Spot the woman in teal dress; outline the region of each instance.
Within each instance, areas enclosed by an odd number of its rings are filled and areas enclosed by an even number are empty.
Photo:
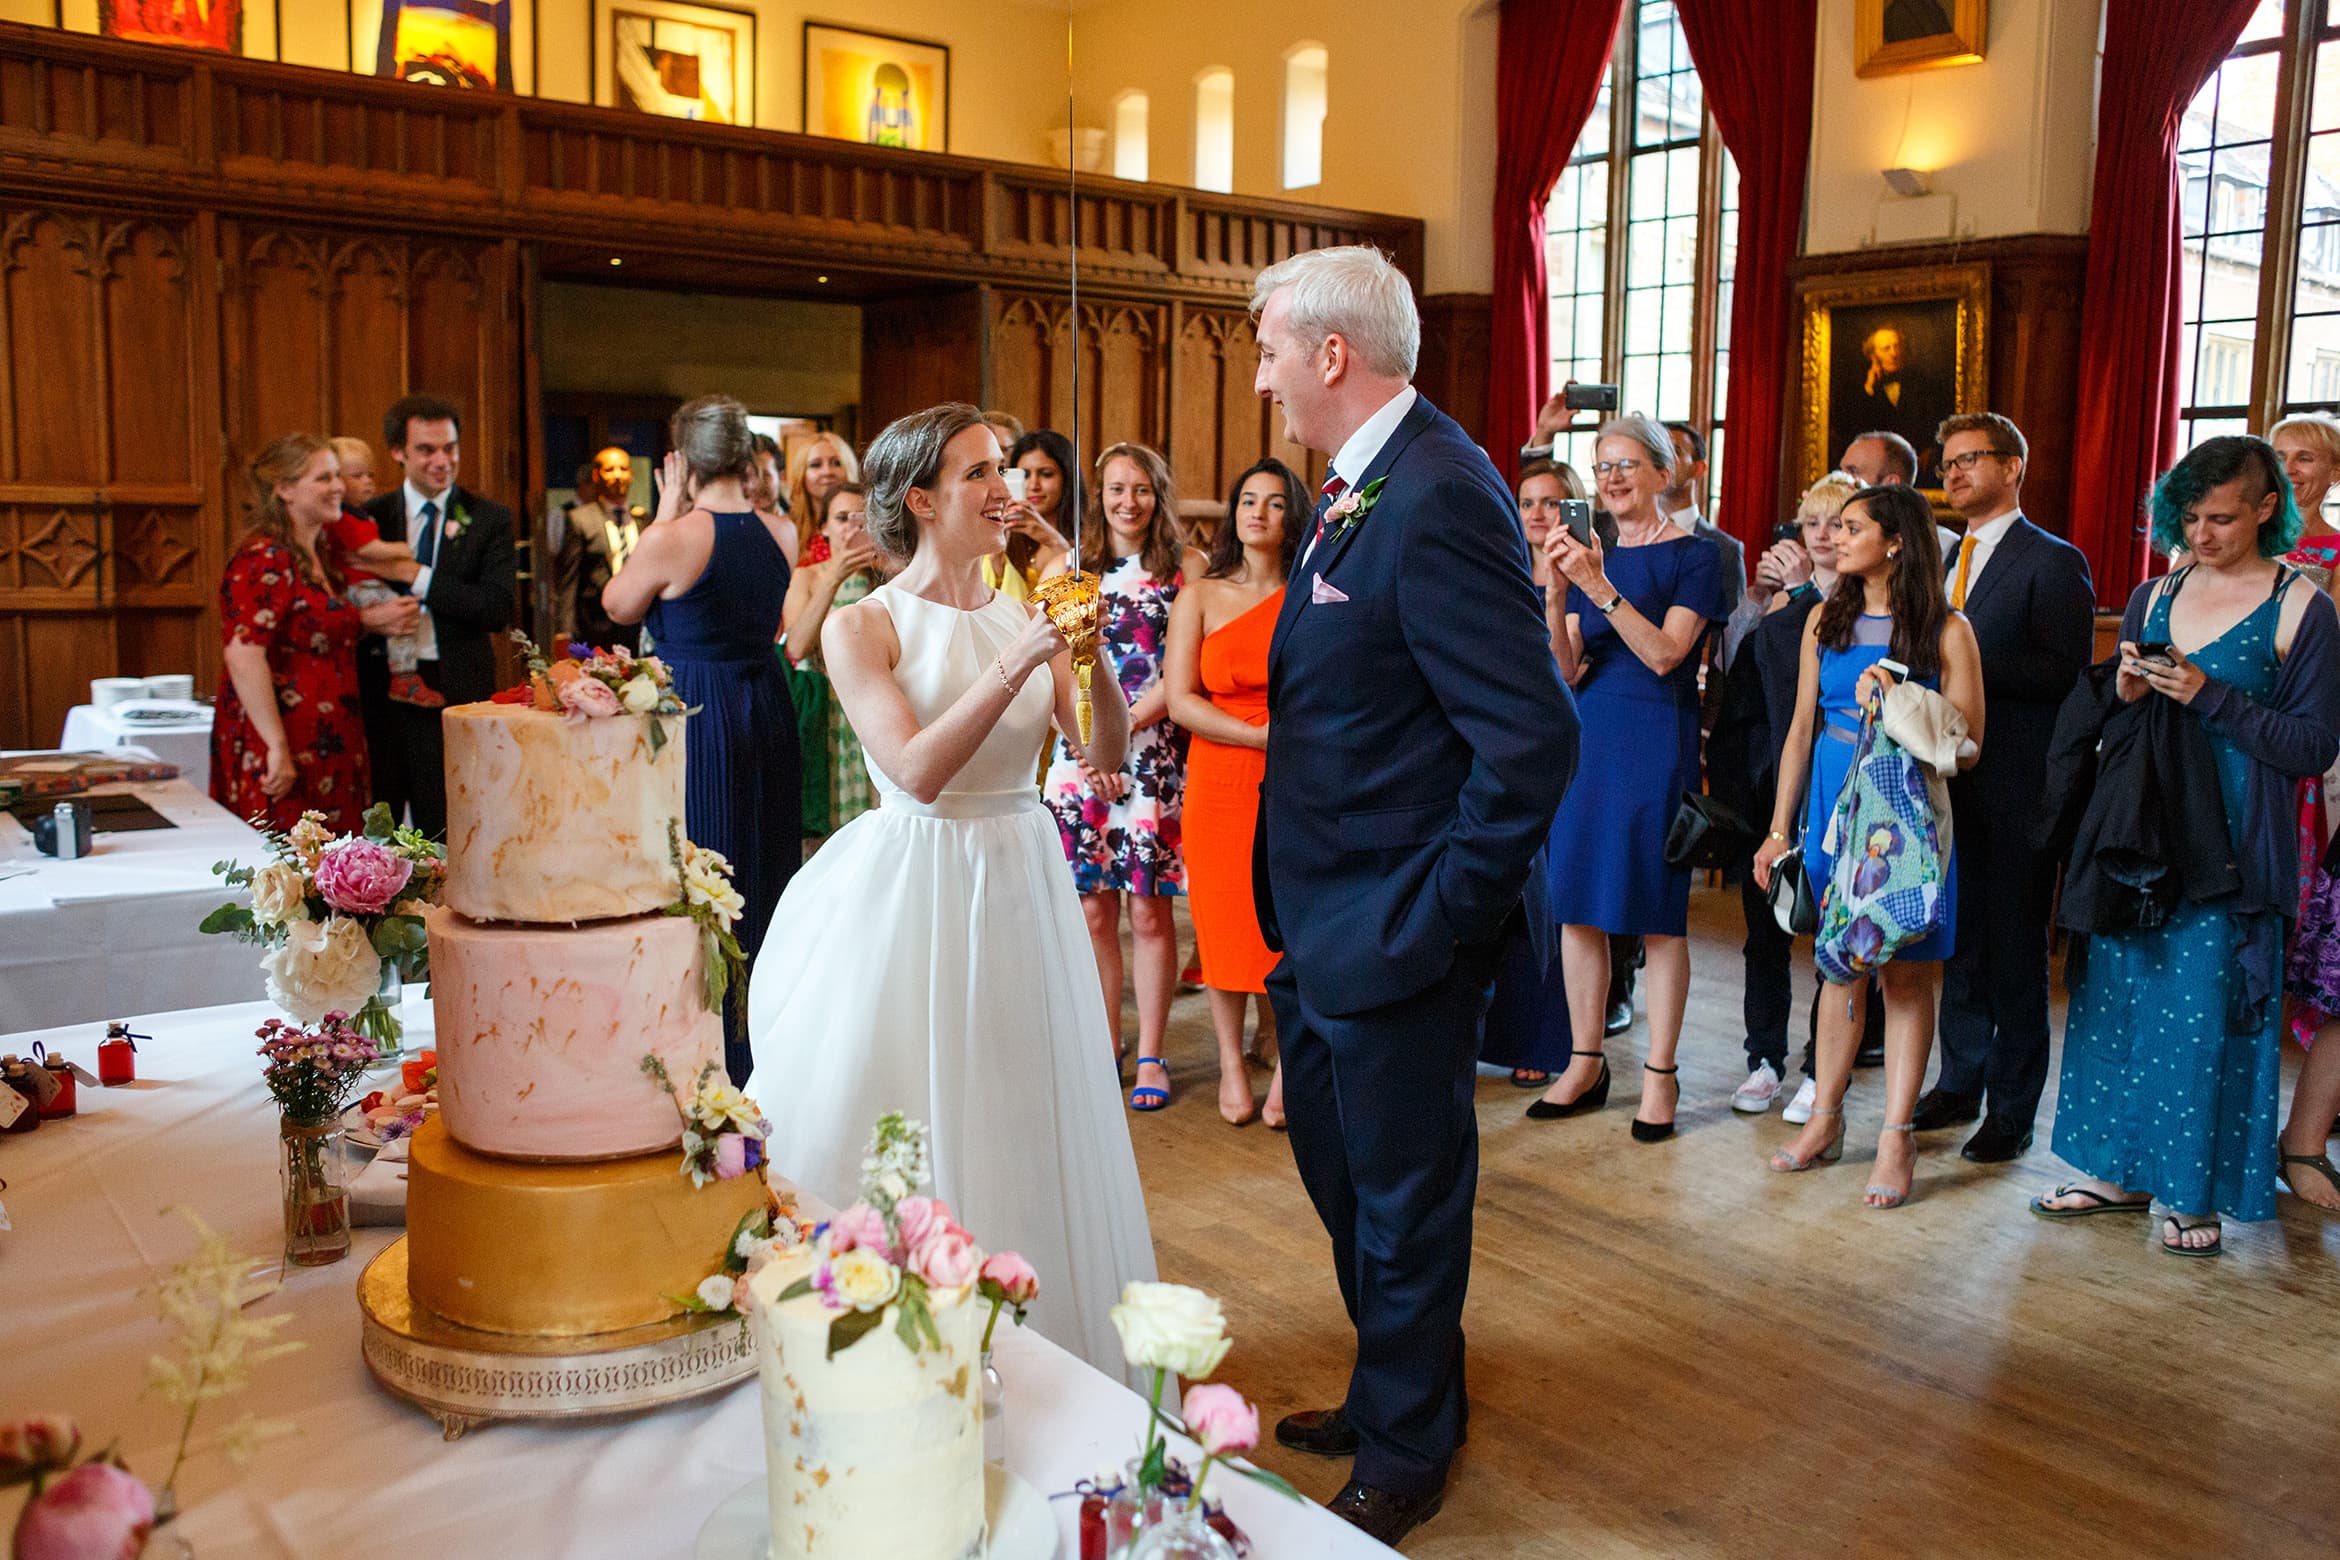
[[[1890,485],[1857,491],[1844,505],[1838,525],[1838,584],[1804,630],[1795,717],[1783,745],[1773,818],[1753,865],[1758,884],[1768,889],[1774,865],[1794,840],[1801,797],[1803,857],[1816,895],[1826,893],[1833,864],[1823,848],[1829,821],[1850,771],[1865,711],[1897,682],[1888,658],[1922,685],[1942,693],[1963,718],[1978,755],[1986,727],[1980,652],[1968,620],[1948,607],[1941,554],[1931,508],[1914,487]],[[1957,883],[1955,855],[1944,866],[1940,913],[1933,931],[1895,952],[1875,982],[1886,1004],[1886,1123],[1879,1135],[1876,1169],[1863,1194],[1866,1207],[1894,1208],[1906,1201],[1914,1180],[1913,1116],[1932,1044],[1942,961],[1954,951]],[[1824,983],[1817,1001],[1815,1105],[1799,1136],[1770,1158],[1774,1170],[1800,1172],[1842,1157],[1844,1105],[1872,985],[1861,979],[1850,984]]]
[[[2090,937],[2068,1014],[2053,1146],[2083,1177],[2033,1200],[2033,1211],[2051,1219],[2160,1208],[2159,1245],[2176,1256],[2215,1256],[2221,1249],[2223,1216],[2249,1221],[2272,1218],[2278,1163],[2280,976],[2285,924],[2297,905],[2296,781],[2327,769],[2340,748],[2340,626],[2330,599],[2279,557],[2297,541],[2301,519],[2274,450],[2256,438],[2226,435],[2201,444],[2157,483],[2152,500],[2154,546],[2190,553],[2190,564],[2136,590],[2123,617],[2117,692],[2123,701],[2165,696],[2190,708],[2208,738],[2242,886],[2240,894],[2207,905],[2181,901],[2160,926]],[[2168,657],[2140,655],[2140,645],[2168,644]]]

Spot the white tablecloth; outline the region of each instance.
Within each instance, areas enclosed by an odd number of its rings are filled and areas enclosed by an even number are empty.
[[[61,861],[38,853],[28,829],[0,811],[0,932],[0,1025],[28,1029],[103,1020],[179,1007],[256,999],[264,994],[258,947],[195,929],[212,908],[237,896],[210,871],[214,863],[231,858],[255,866],[266,858],[262,836],[184,779],[99,787],[88,796],[122,790],[138,795],[176,826],[170,829],[98,834],[90,856]]]
[[[301,1434],[272,1444],[240,1471],[216,1453],[194,1460],[181,1478],[182,1532],[198,1556],[277,1557],[689,1557],[703,1521],[733,1492],[763,1477],[760,1407],[753,1380],[698,1401],[628,1418],[558,1426],[490,1425],[448,1444],[432,1420],[377,1388],[362,1363],[354,1288],[362,1266],[397,1233],[364,1228],[348,1261],[290,1273],[283,1292],[258,1308],[295,1317],[284,1333],[308,1349],[260,1368],[253,1390],[214,1406],[222,1424],[246,1410],[295,1421]],[[145,1361],[166,1339],[143,1291],[190,1247],[165,1205],[189,1204],[241,1252],[273,1255],[280,1240],[273,1109],[258,1082],[252,1029],[273,1010],[259,1003],[145,1017],[135,1086],[84,1090],[81,1116],[0,1139],[0,1175],[13,1233],[0,1233],[0,1310],[9,1338],[0,1413],[69,1412],[94,1446],[117,1438],[132,1470],[159,1479],[175,1429],[166,1407],[141,1393]],[[1135,1454],[1145,1412],[1134,1393],[1036,1335],[1002,1323],[994,1347],[1008,1397],[1007,1466],[1050,1496]],[[1289,1501],[1237,1478],[1212,1479],[1263,1560],[1362,1559],[1391,1553],[1312,1504]],[[35,1038],[92,1067],[98,1026],[0,1038],[0,1050],[24,1052]],[[1062,1560],[1077,1560],[1077,1500],[1057,1501]],[[0,1491],[0,1532],[12,1527],[20,1496]]]
[[[188,718],[163,724],[124,722],[116,711],[83,704],[70,709],[59,745],[67,751],[101,751],[124,746],[142,747],[179,768],[181,777],[207,793],[209,784],[213,711],[207,706],[191,706]]]

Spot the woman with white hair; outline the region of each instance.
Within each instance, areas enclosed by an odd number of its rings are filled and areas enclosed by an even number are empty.
[[[871,1122],[894,1110],[930,1124],[936,1192],[994,1249],[1016,1249],[1048,1278],[1033,1309],[1041,1332],[1103,1370],[1122,1373],[1121,1351],[1107,1314],[1127,1282],[1155,1276],[1149,1230],[1112,1060],[1095,1041],[1107,1023],[1080,907],[1033,774],[1051,723],[1077,731],[1068,642],[1047,617],[983,584],[981,566],[1005,545],[1009,501],[996,437],[976,407],[948,403],[892,423],[867,451],[866,525],[873,540],[907,565],[861,601],[829,613],[820,644],[836,696],[860,741],[881,804],[838,829],[798,874],[778,912],[788,934],[768,942],[755,965],[747,1001],[757,1069],[746,1086],[771,1119],[774,1166],[833,1204],[853,1199]],[[1093,739],[1081,755],[1100,772],[1117,772],[1129,747],[1130,717],[1115,678],[1095,678]]]
[[[1720,552],[1657,508],[1678,458],[1668,430],[1647,415],[1627,414],[1602,425],[1592,468],[1598,501],[1617,522],[1617,547],[1605,549],[1597,534],[1580,543],[1566,527],[1552,529],[1545,542],[1555,568],[1570,581],[1563,632],[1554,638],[1563,677],[1576,690],[1584,743],[1576,780],[1559,809],[1549,848],[1569,869],[1554,874],[1554,914],[1562,924],[1562,952],[1575,1048],[1569,1066],[1527,1113],[1535,1120],[1559,1119],[1605,1105],[1611,1073],[1603,1051],[1610,933],[1645,938],[1650,1032],[1646,1086],[1631,1130],[1635,1141],[1655,1144],[1672,1136],[1679,1097],[1675,1060],[1691,972],[1685,932],[1690,872],[1664,862],[1664,838],[1683,793],[1700,788],[1698,652],[1711,624],[1723,616]]]

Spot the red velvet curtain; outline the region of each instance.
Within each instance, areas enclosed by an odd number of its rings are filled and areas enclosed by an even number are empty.
[[[1498,144],[1493,219],[1493,326],[1489,358],[1488,448],[1507,478],[1516,475],[1518,449],[1532,432],[1536,412],[1551,393],[1544,206],[1598,97],[1622,9],[1617,0],[1502,0],[1497,89]]]
[[[1768,544],[1776,513],[1784,436],[1783,394],[1793,342],[1788,266],[1800,249],[1810,149],[1816,46],[1817,0],[1679,0],[1676,10],[1710,110],[1739,172],[1738,234],[1729,333],[1728,455],[1713,518],[1716,524],[1745,543],[1751,560]]]
[[[2175,142],[2186,106],[2224,57],[2257,7],[2257,0],[2193,0],[2179,12],[2162,0],[2108,0],[2098,110],[2095,172],[2082,319],[2069,539],[2087,555],[2100,603],[2118,608],[2148,572],[2142,505],[2154,480],[2178,454],[2180,224]]]

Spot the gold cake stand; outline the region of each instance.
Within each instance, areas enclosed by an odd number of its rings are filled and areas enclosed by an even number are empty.
[[[412,1303],[408,1287],[408,1242],[403,1235],[369,1262],[359,1281],[363,1355],[370,1372],[387,1390],[428,1412],[451,1442],[476,1425],[501,1420],[582,1418],[622,1413],[674,1403],[720,1389],[755,1374],[756,1364],[746,1319],[735,1315],[686,1315],[667,1322],[603,1334],[544,1338],[497,1334],[457,1326]]]

